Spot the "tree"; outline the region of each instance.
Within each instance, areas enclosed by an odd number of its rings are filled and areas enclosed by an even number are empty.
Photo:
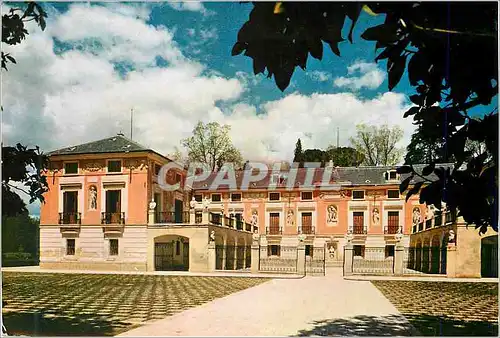
[[[397,126],[391,128],[386,125],[380,127],[374,126],[368,126],[364,124],[361,124],[356,127],[357,131],[356,137],[351,137],[350,140],[356,150],[363,155],[363,165],[376,166],[380,165],[387,166],[395,165],[401,160],[402,150],[396,147],[396,144],[402,139],[403,133],[402,129]]]
[[[353,167],[358,166],[362,163],[364,159],[364,155],[355,149],[351,147],[341,147],[329,146],[325,152],[325,161],[333,161],[334,166],[345,167]]]
[[[320,166],[324,168],[325,160],[325,153],[323,150],[319,149],[307,149],[302,152],[301,158],[302,162],[321,162]]]
[[[19,7],[11,8],[7,14],[3,14],[2,19],[2,43],[10,45],[16,45],[22,42],[26,37],[29,34],[25,27],[25,23],[34,20],[43,31],[45,29],[46,25],[45,19],[47,15],[41,6],[34,2],[29,2],[25,10]],[[7,71],[7,63],[10,62],[15,64],[16,62],[15,58],[8,53],[1,52],[1,67]]]
[[[217,171],[222,167],[224,163],[232,162],[237,167],[242,167],[243,161],[240,151],[234,147],[229,136],[230,126],[226,125],[221,126],[216,122],[211,122],[207,124],[199,122],[193,130],[193,135],[181,141],[181,144],[187,149],[187,160],[190,162],[196,162],[205,164],[213,171]]]
[[[20,144],[15,147],[9,146],[2,146],[2,214],[6,216],[15,216],[27,213],[26,204],[17,192],[24,193],[30,197],[30,204],[36,200],[44,203],[43,193],[48,190],[46,179],[41,173],[47,168],[48,160],[46,156],[40,151],[38,147],[33,148],[29,148]],[[11,8],[8,13],[2,15],[2,43],[9,45],[16,45],[22,42],[28,34],[24,24],[29,21],[34,20],[43,31],[45,28],[45,17],[48,17],[41,6],[33,2],[29,2],[25,10],[19,7]],[[11,54],[1,51],[1,68],[7,71],[7,62],[16,63],[15,59]]]
[[[471,117],[468,111],[489,105],[498,93],[498,59],[497,4],[492,2],[400,2],[396,3],[386,2],[326,2],[322,3],[296,2],[271,3],[255,2],[248,21],[242,25],[231,55],[243,54],[253,59],[254,74],[267,72],[269,78],[273,77],[278,88],[285,91],[297,66],[305,70],[309,54],[321,61],[325,42],[336,55],[340,56],[339,43],[345,41],[342,32],[346,17],[351,20],[347,38],[353,44],[353,31],[362,10],[372,15],[381,15],[385,17],[384,23],[366,29],[361,36],[365,40],[374,41],[376,50],[381,50],[374,61],[386,60],[389,91],[398,84],[407,69],[410,84],[417,92],[409,98],[414,105],[403,116],[412,118],[420,126],[419,133],[425,132],[429,135],[438,135],[444,144],[445,157],[453,155],[454,169],[429,167],[424,173],[419,173],[412,165],[400,170],[412,176],[424,176],[426,184],[410,186],[409,181],[402,182],[400,188],[402,192],[408,190],[407,197],[419,192],[421,203],[431,204],[440,209],[443,201],[450,210],[458,211],[468,224],[475,224],[483,233],[490,224],[497,231],[498,219],[498,108],[483,112],[481,117]],[[467,140],[477,141],[484,144],[486,148],[478,157],[464,148]]]
[[[300,138],[299,138],[296,143],[295,149],[294,152],[294,157],[293,161],[294,163],[298,162],[299,163],[299,167],[302,167],[304,162],[302,154],[302,147]]]

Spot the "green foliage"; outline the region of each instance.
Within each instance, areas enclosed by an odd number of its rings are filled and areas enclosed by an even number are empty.
[[[48,167],[48,157],[40,151],[39,147],[29,148],[18,143],[16,147],[6,146],[2,147],[2,214],[6,216],[16,216],[27,212],[26,205],[18,193],[23,193],[30,197],[29,204],[37,200],[43,203],[44,199],[43,194],[48,190],[48,186],[46,176],[42,174]]]
[[[30,259],[34,257],[38,257],[39,225],[39,219],[33,218],[26,213],[13,217],[2,216],[2,254],[3,259],[17,260]]]
[[[395,146],[403,138],[403,132],[401,128],[397,126],[391,128],[386,125],[380,127],[374,126],[368,126],[364,124],[361,124],[357,126],[356,125],[357,133],[355,137],[350,138],[350,141],[356,150],[363,155],[363,165],[376,166],[381,165],[385,166],[396,165],[400,161],[403,151]]]
[[[342,31],[346,17],[352,20],[347,39],[352,43],[352,32],[362,9],[386,17],[383,24],[366,29],[361,36],[365,40],[374,41],[376,49],[380,51],[375,60],[387,60],[389,91],[396,87],[406,68],[410,83],[417,92],[409,98],[414,105],[403,116],[412,118],[418,127],[417,135],[412,139],[405,162],[411,164],[418,160],[427,163],[450,160],[454,162],[454,169],[434,168],[439,180],[426,179],[425,186],[407,185],[411,193],[420,193],[420,201],[441,208],[441,201],[446,202],[449,209],[457,210],[468,224],[474,224],[484,232],[489,224],[496,230],[498,225],[498,109],[475,119],[468,114],[469,109],[490,104],[498,93],[498,61],[497,4],[493,2],[365,2],[284,2],[280,4],[256,2],[248,20],[241,28],[232,51],[233,55],[243,54],[253,59],[254,74],[267,72],[269,78],[274,77],[277,87],[285,91],[296,68],[305,69],[309,54],[316,59],[322,59],[324,42],[340,57],[339,43],[343,41]],[[465,147],[471,141],[484,145],[479,154]],[[412,176],[422,176],[409,166]],[[364,160],[370,163],[378,162],[369,156]]]
[[[229,135],[230,125],[221,125],[216,122],[212,122],[205,124],[200,121],[193,130],[193,135],[181,141],[182,145],[186,148],[188,155],[187,162],[196,162],[205,164],[213,171],[219,170],[224,163],[234,162],[236,168],[242,167],[243,161],[240,151],[233,145]]]
[[[364,159],[364,155],[355,149],[351,147],[337,147],[329,146],[325,152],[325,161],[333,161],[334,166],[345,167],[354,167],[358,166],[362,163]]]
[[[21,43],[26,37],[29,34],[25,27],[26,22],[34,20],[43,31],[45,29],[46,25],[45,19],[47,15],[41,6],[35,2],[28,2],[26,9],[18,8],[11,8],[8,13],[2,15],[2,42],[12,46]],[[1,52],[1,67],[7,71],[7,63],[10,62],[16,64],[16,59],[7,53]]]
[[[302,157],[302,147],[300,138],[299,138],[296,143],[295,149],[294,152],[294,157],[293,162],[298,163],[299,163],[299,166],[302,166],[304,161]]]

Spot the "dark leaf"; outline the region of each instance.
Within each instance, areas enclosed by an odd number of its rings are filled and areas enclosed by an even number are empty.
[[[427,166],[423,168],[422,173],[423,176],[427,176],[431,174],[434,171],[435,167],[435,163],[432,163]]]
[[[399,174],[403,174],[412,173],[413,171],[412,167],[410,166],[401,166],[397,168],[396,167],[396,172]]]
[[[399,190],[401,194],[405,191],[406,191],[410,183],[413,178],[413,176],[410,176],[408,177],[402,181],[400,185]]]
[[[415,183],[411,189],[410,189],[406,195],[406,202],[408,201],[411,196],[417,194],[422,186],[424,182],[422,181]]]
[[[6,58],[10,60],[12,63],[16,64],[16,60],[11,56],[10,55],[6,55]]]
[[[381,45],[385,45],[396,42],[398,40],[398,36],[396,31],[398,26],[391,24],[387,24],[385,23],[380,25],[366,29],[362,34],[361,37],[366,40],[371,41],[376,41]]]
[[[245,49],[245,45],[243,43],[237,42],[233,45],[232,52],[231,51],[232,56],[238,55],[242,53]]]
[[[406,64],[406,55],[401,55],[403,56],[400,56],[395,60],[393,65],[389,72],[388,77],[388,86],[390,91],[398,84],[404,72]]]

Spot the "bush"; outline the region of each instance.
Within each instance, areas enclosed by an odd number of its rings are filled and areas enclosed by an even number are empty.
[[[38,265],[39,263],[38,257],[33,257],[31,253],[17,252],[2,253],[2,266],[5,267],[28,266]]]
[[[32,255],[31,253],[19,252],[6,252],[8,253],[3,253],[2,257],[3,259],[1,260],[27,260],[32,259]]]

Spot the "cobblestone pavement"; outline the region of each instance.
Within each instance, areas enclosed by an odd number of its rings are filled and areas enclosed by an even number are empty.
[[[396,307],[414,326],[422,335],[449,336],[498,336],[498,283],[438,282],[396,281],[379,281],[371,281]]]
[[[147,321],[163,318],[184,310],[259,284],[269,280],[265,278],[202,277],[180,276],[77,274],[55,274],[3,272],[3,318],[9,334],[40,335],[114,335],[137,326]]]

